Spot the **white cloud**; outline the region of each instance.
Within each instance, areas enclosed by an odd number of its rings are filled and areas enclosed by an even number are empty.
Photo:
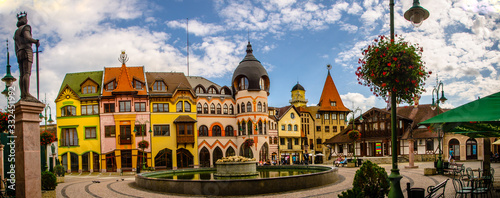
[[[224,27],[218,25],[206,23],[201,22],[197,20],[189,20],[189,33],[193,33],[197,36],[202,36],[200,37],[217,34],[223,31],[224,31]],[[186,20],[179,20],[175,21],[167,21],[166,23],[170,28],[177,29],[177,28],[186,29]]]
[[[354,25],[350,24],[342,23],[340,26],[342,27],[339,29],[346,31],[350,33],[355,33],[358,29],[358,27]]]
[[[368,97],[366,97],[360,93],[353,93],[349,92],[349,93],[340,96],[345,106],[351,110],[355,110],[358,106],[362,111],[363,113],[372,108],[376,106],[376,101],[377,101],[376,97],[372,95]],[[356,116],[359,116],[359,112],[357,112]],[[349,119],[352,115],[353,114],[349,114]]]

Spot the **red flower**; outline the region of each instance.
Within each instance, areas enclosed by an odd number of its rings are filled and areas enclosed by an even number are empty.
[[[397,61],[397,58],[395,57],[392,58],[394,59],[392,60]]]
[[[380,50],[377,48],[374,50],[377,52]]]
[[[386,83],[382,83],[381,87],[382,85],[382,87],[386,87]]]
[[[432,74],[432,71],[429,71],[429,75]]]
[[[388,72],[383,72],[383,75],[386,75],[387,73]]]
[[[391,63],[389,63],[386,65],[391,66]]]

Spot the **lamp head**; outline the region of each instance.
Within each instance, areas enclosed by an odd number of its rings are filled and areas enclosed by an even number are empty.
[[[359,121],[362,122],[364,121],[362,120],[364,120],[362,116],[360,116]]]
[[[44,117],[41,112],[39,115],[40,120],[41,119],[45,118]]]
[[[53,121],[50,114],[49,116],[49,120],[48,121],[51,125],[54,121],[54,119]]]
[[[411,21],[414,26],[415,27],[419,27],[423,21],[427,19],[429,16],[430,15],[428,11],[422,7],[421,7],[419,2],[418,0],[414,0],[413,6],[408,10],[404,13],[404,18],[409,21]]]
[[[434,98],[432,98],[432,100],[431,109],[434,110],[436,109],[436,104]]]
[[[444,95],[444,91],[442,91],[442,96],[439,100],[442,102],[440,103],[444,103],[447,99]]]
[[[9,96],[8,94],[9,90],[8,92],[8,87],[6,84],[5,88],[1,93],[7,97],[8,99]]]

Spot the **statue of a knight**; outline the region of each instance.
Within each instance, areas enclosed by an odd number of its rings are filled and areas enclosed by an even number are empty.
[[[19,66],[20,74],[20,78],[19,83],[21,94],[21,100],[39,101],[29,93],[30,79],[33,60],[33,55],[32,44],[35,43],[38,47],[40,44],[39,40],[32,38],[31,30],[31,26],[26,23],[28,23],[27,16],[26,12],[22,12],[17,15],[18,20],[17,25],[18,29],[16,31],[14,35],[15,46],[16,54]]]

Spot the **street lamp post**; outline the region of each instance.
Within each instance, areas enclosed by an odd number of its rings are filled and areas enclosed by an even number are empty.
[[[358,107],[352,111],[349,112],[352,112],[352,130],[355,130],[354,119],[355,121],[355,116],[356,112],[360,111],[360,119],[359,119],[362,123],[363,121],[362,114],[362,110]],[[353,143],[354,150],[353,154],[355,161],[356,159],[356,146],[355,139]],[[347,115],[346,118],[344,121],[347,122]],[[358,165],[359,167],[359,164]]]
[[[436,78],[436,85],[433,89],[432,92],[432,100],[431,109],[433,110],[437,109],[437,113],[438,115],[440,110],[439,107],[440,102],[443,103],[447,100],[445,96],[444,97],[443,83]],[[438,138],[438,150],[439,148],[438,155],[438,159],[436,167],[439,174],[443,174],[443,170],[442,151],[441,144],[442,138],[441,136],[442,130],[440,127],[438,130],[437,128]],[[441,97],[439,97],[439,91],[441,91]],[[436,93],[436,98],[434,98],[434,93]]]
[[[388,176],[391,182],[391,186],[388,197],[393,198],[399,197],[403,197],[400,181],[402,177],[399,173],[397,162],[397,144],[396,105],[396,95],[391,93],[391,143],[392,165],[391,174]],[[420,26],[423,21],[429,17],[429,12],[425,9],[420,6],[419,0],[414,0],[413,5],[410,9],[406,11],[404,15],[405,19],[410,20],[415,27]],[[391,42],[394,42],[394,0],[390,0],[390,30]]]
[[[8,91],[9,93],[9,87],[13,85],[13,84],[17,79],[11,75],[11,67],[9,59],[8,41],[9,40],[6,40],[7,44],[7,61],[6,70],[6,74],[1,80],[5,82],[6,83],[6,87],[5,88],[1,93],[5,95],[7,98],[7,100],[9,96]]]
[[[146,120],[144,123],[139,122],[141,121],[136,120],[136,124],[137,122],[140,126],[140,133],[142,137],[142,141],[144,141],[145,132],[145,128],[143,128],[143,124],[149,123],[150,122]],[[146,167],[145,168],[146,161],[144,161],[144,156],[145,148],[142,148],[143,154],[142,152],[141,162],[143,171]],[[137,128],[134,127],[134,133],[138,134],[137,133]],[[140,167],[137,167],[137,172],[140,173]],[[149,132],[151,135],[152,131],[151,128],[150,126]]]
[[[50,125],[51,124],[54,122],[51,117],[51,108],[49,102],[47,102],[46,95],[45,93],[45,100],[41,102],[45,104],[44,113],[44,115],[43,116],[41,112],[39,115],[39,118],[44,120],[44,131],[47,131],[47,123],[48,121]],[[48,157],[47,152],[47,145],[42,145],[43,158],[42,159],[42,170],[46,170],[48,166],[47,167],[47,163],[46,158]],[[49,117],[47,117],[47,109],[49,109]]]

